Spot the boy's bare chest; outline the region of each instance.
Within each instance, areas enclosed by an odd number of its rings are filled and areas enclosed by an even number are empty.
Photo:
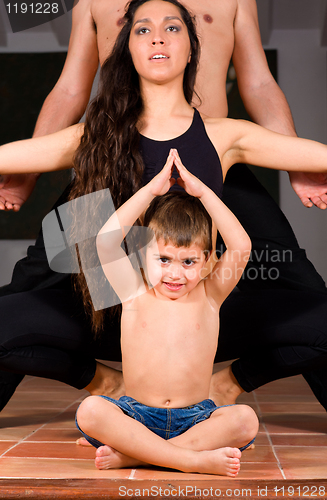
[[[158,300],[149,294],[145,294],[136,299],[133,303],[130,308],[124,308],[122,319],[122,330],[123,338],[129,337],[130,332],[133,337],[146,342],[177,344],[182,343],[187,339],[199,340],[203,341],[204,337],[212,336],[215,337],[218,335],[218,322],[219,314],[209,304],[207,300],[179,301]]]

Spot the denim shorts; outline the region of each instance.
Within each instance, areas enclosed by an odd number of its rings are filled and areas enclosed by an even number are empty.
[[[194,405],[183,408],[160,408],[145,406],[129,396],[123,396],[118,400],[113,399],[106,396],[99,396],[119,407],[125,414],[143,424],[150,430],[162,438],[167,440],[177,436],[183,433],[198,423],[208,419],[213,412],[218,409],[223,406],[217,407],[213,401],[208,399]],[[83,432],[75,419],[77,427],[84,436],[91,444],[97,448],[104,444],[90,437]],[[249,444],[239,449],[242,451],[253,443],[253,439]],[[223,405],[226,406],[233,406],[231,405]]]

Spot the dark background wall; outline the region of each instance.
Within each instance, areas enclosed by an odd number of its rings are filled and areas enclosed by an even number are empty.
[[[0,54],[0,144],[31,137],[33,132],[36,121],[44,100],[55,84],[61,72],[67,53],[31,53]],[[0,217],[0,239],[31,239],[35,238],[41,225],[42,219],[46,215],[69,181],[71,173],[69,171],[43,174],[38,180],[36,189],[31,197],[23,207],[19,213],[1,212]]]

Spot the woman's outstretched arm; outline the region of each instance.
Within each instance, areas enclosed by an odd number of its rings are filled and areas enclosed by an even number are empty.
[[[318,142],[310,140],[287,136],[273,132],[255,124],[244,120],[221,119],[214,122],[208,123],[207,128],[208,133],[216,148],[221,160],[224,176],[233,164],[238,163],[246,163],[263,167],[280,170],[325,173],[327,172],[327,146]]]
[[[68,169],[72,167],[74,154],[80,142],[84,129],[84,124],[78,124],[52,134],[40,137],[13,142],[0,146],[0,174],[38,173]]]

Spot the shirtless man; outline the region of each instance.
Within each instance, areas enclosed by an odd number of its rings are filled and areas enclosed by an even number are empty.
[[[284,134],[296,135],[290,111],[284,95],[270,73],[260,39],[255,0],[204,0],[200,3],[196,0],[185,0],[185,5],[196,15],[198,30],[202,44],[202,55],[196,90],[202,101],[200,111],[210,116],[223,117],[227,116],[226,76],[231,56],[237,74],[240,93],[247,110],[252,119],[260,125]],[[73,11],[73,23],[67,59],[61,75],[56,85],[45,101],[36,125],[34,136],[47,135],[77,122],[83,114],[89,98],[93,81],[99,62],[103,63],[113,44],[121,25],[126,0],[79,0]],[[253,187],[253,180],[249,173],[240,175],[238,171],[237,176],[244,196],[248,189],[249,201],[254,201],[254,190],[260,190],[260,209],[263,222],[259,231],[264,247],[272,239],[285,246],[294,249],[294,258],[290,261],[296,265],[296,275],[283,266],[280,270],[279,288],[291,287],[302,290],[313,290],[326,293],[324,283],[300,249],[286,219],[279,221],[280,235],[269,236],[270,226],[267,221],[275,217],[282,218],[279,210],[257,185]],[[36,182],[37,176],[5,176],[0,193],[0,209],[18,210],[28,197]],[[313,204],[323,209],[327,206],[327,183],[325,178],[309,178],[306,174],[292,173],[292,184],[303,204],[309,207]],[[231,181],[233,168],[226,181],[224,191],[224,201],[247,229],[248,221],[253,221],[253,205],[258,209],[255,202],[249,205],[248,213],[243,209],[249,203],[242,201],[241,214]],[[216,376],[216,388],[219,382],[222,391],[229,395],[223,402],[232,402],[243,389],[252,390],[256,384],[252,382],[248,385],[237,382],[232,372],[228,370]],[[281,377],[303,372],[304,368],[288,366],[261,379],[259,385]],[[0,291],[0,295],[8,295],[18,291],[30,290],[25,281],[15,286],[15,274],[13,282]],[[262,287],[268,288],[270,283],[244,279],[240,285],[245,291]],[[227,349],[225,354],[218,355],[217,361],[237,358],[239,354]],[[316,376],[310,383],[317,396],[322,385]],[[224,319],[222,318],[220,349],[224,342]],[[327,397],[317,397],[327,408]],[[265,357],[257,350],[257,359]],[[10,376],[0,371],[0,378]],[[238,344],[242,350],[242,343],[238,340]],[[261,366],[255,373],[262,372]],[[40,273],[39,283],[43,279]],[[253,248],[257,247],[254,240]],[[293,345],[291,340],[287,345]]]

